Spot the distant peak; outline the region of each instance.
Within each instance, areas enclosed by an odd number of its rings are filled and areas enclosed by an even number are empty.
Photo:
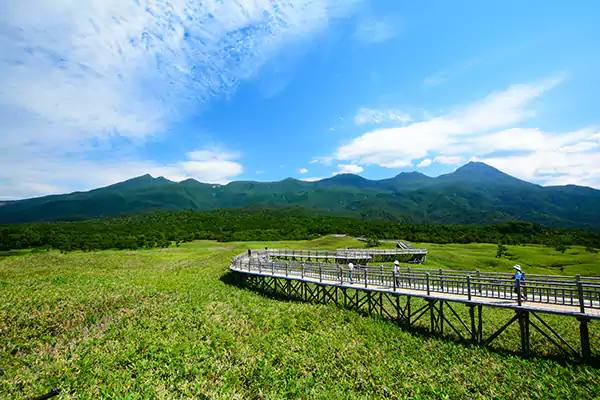
[[[330,179],[344,179],[348,178],[355,179],[367,179],[363,177],[362,176],[350,173],[340,173],[331,177]]]
[[[471,161],[466,164],[458,168],[457,170],[482,169],[481,170],[487,169],[488,170],[494,170],[498,171],[497,169],[483,162],[477,161]]]
[[[411,171],[407,172],[402,172],[395,176],[398,177],[405,177],[409,176],[414,177],[428,177],[428,176],[420,172],[416,171]]]
[[[443,181],[482,184],[496,184],[511,185],[518,184],[535,185],[511,176],[483,162],[472,161],[458,168],[455,172],[439,176],[437,179]]]
[[[145,179],[154,179],[154,177],[148,173],[146,173],[146,174],[135,177],[128,180],[125,181],[128,181],[138,180]]]
[[[134,187],[149,186],[153,185],[160,184],[172,183],[173,182],[161,176],[156,178],[155,178],[148,173],[143,175],[126,180],[109,186],[112,187]]]
[[[193,178],[190,178],[183,180],[178,183],[191,184],[193,184],[202,183],[197,180]]]

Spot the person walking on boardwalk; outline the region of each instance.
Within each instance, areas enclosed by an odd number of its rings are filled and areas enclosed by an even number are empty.
[[[521,296],[522,300],[525,301],[526,299],[524,284],[525,280],[525,276],[521,269],[521,266],[517,264],[517,265],[514,266],[515,271],[516,270],[514,278],[514,292]],[[520,290],[518,290],[518,286],[519,284]]]
[[[354,281],[353,279],[354,265],[353,263],[349,263],[348,266],[348,276],[351,283],[355,282]]]
[[[396,286],[400,286],[400,264],[398,260],[395,260],[394,263],[394,275],[396,282]]]

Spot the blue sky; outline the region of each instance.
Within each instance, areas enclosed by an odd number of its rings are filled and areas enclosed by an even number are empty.
[[[600,27],[600,3],[591,0],[568,4],[562,1],[435,1],[425,2],[346,0],[131,1],[127,0],[53,1],[48,0],[0,1],[0,158],[0,199],[14,199],[95,188],[147,173],[175,180],[190,178],[218,183],[236,180],[277,180],[289,177],[312,180],[350,171],[375,180],[414,170],[433,176],[452,171],[470,160],[481,160],[517,177],[545,185],[576,184],[600,188]]]

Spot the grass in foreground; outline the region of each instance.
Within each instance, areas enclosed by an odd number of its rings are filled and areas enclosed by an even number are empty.
[[[0,397],[13,399],[42,394],[54,386],[64,389],[61,399],[90,398],[269,398],[510,398],[597,398],[600,394],[600,371],[592,367],[561,362],[546,358],[523,359],[513,354],[473,348],[403,330],[391,322],[324,305],[275,300],[224,283],[229,257],[251,247],[337,248],[358,246],[353,240],[327,237],[312,242],[234,243],[197,242],[163,250],[59,254],[51,253],[7,257],[0,261]],[[433,250],[427,265],[471,269],[488,253],[493,258],[495,245],[449,245]],[[510,351],[518,340],[511,330],[497,345]],[[551,320],[570,335],[577,330],[569,319]],[[600,348],[600,331],[596,321],[591,324],[593,347]],[[501,324],[507,314],[488,312],[485,317],[493,324]],[[534,246],[521,256],[536,259]],[[446,261],[453,253],[465,260]],[[546,351],[540,341],[537,348]]]

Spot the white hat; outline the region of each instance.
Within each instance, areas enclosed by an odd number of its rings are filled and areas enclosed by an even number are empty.
[[[394,263],[395,265],[399,265],[400,264],[398,260],[395,260]]]
[[[348,266],[350,267],[354,267],[353,263],[349,263]]]
[[[514,266],[515,269],[519,271],[521,271],[521,266],[517,264],[517,265]]]

